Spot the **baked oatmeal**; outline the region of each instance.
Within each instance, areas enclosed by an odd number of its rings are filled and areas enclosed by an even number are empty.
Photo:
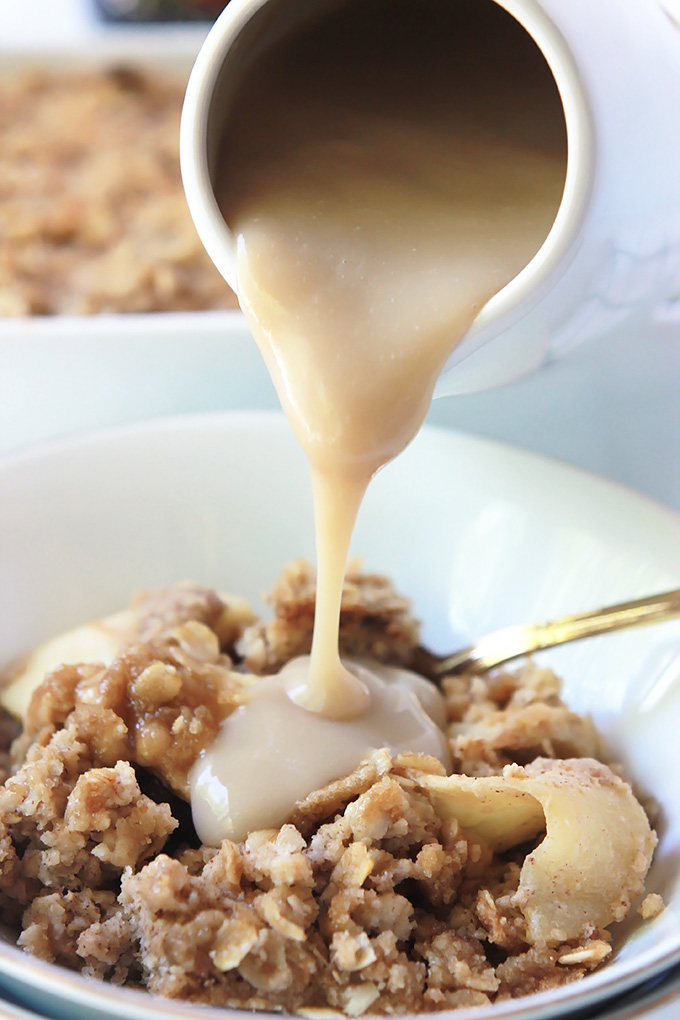
[[[309,645],[315,581],[308,565],[297,562],[284,571],[271,596],[274,620],[259,621],[243,601],[188,585],[142,594],[116,626],[118,646],[105,661],[58,666],[32,683],[20,735],[9,716],[3,723],[5,780],[0,789],[0,907],[25,950],[93,977],[150,990],[161,995],[215,1005],[305,1013],[330,1009],[351,1016],[418,1012],[487,1004],[576,981],[603,962],[611,953],[610,923],[622,919],[643,889],[656,838],[620,771],[608,766],[593,722],[568,710],[555,675],[529,662],[514,672],[446,677],[443,682],[454,771],[449,776],[436,758],[377,750],[351,773],[300,800],[284,825],[216,846],[201,845],[192,826],[186,773],[227,716],[247,698],[251,684]],[[419,628],[406,602],[383,577],[364,575],[355,566],[347,573],[341,618],[342,652],[409,667],[418,661]],[[664,908],[659,896],[650,893],[639,908],[648,919]],[[7,693],[31,673],[24,660],[8,677]],[[562,831],[566,813],[579,829],[579,849]]]
[[[123,67],[104,71],[4,71],[0,76],[0,316],[109,313],[237,308],[237,301],[202,248],[187,208],[180,177],[178,139],[185,81],[158,73],[140,73]]]

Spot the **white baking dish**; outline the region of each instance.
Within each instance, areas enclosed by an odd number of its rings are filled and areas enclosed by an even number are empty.
[[[0,317],[0,453],[71,432],[176,412],[231,408],[265,408],[277,406],[275,395],[240,311],[207,311],[64,316]],[[3,11],[4,29],[0,36],[0,73],[26,69],[103,69],[122,66],[169,74],[184,83],[208,28],[204,25],[116,26],[98,22],[87,0],[24,0],[11,11]]]

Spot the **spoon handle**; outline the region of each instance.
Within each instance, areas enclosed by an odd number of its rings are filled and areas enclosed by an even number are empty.
[[[668,592],[542,623],[511,626],[485,636],[474,645],[438,660],[433,670],[438,675],[473,669],[477,672],[484,672],[507,661],[547,648],[592,636],[670,619],[680,615],[680,588]]]

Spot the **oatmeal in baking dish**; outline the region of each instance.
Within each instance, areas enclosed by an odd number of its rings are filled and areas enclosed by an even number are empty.
[[[237,302],[202,248],[186,206],[179,170],[178,139],[184,82],[170,76],[119,68],[106,71],[4,71],[0,76],[0,316],[142,312],[236,308]]]
[[[558,678],[530,663],[513,672],[445,677],[442,686],[451,769],[432,756],[377,748],[350,772],[299,799],[282,824],[214,845],[201,845],[192,822],[188,776],[193,765],[266,674],[310,648],[314,603],[314,575],[305,563],[284,570],[272,593],[273,619],[260,621],[243,600],[188,585],[140,595],[130,609],[88,629],[93,660],[40,671],[50,653],[28,657],[5,676],[4,782],[0,789],[0,904],[23,949],[96,978],[197,1002],[302,1013],[328,1008],[351,1015],[407,1013],[490,1003],[575,981],[606,960],[611,950],[610,924],[623,918],[641,893],[657,837],[619,768],[607,765],[594,724],[562,703]],[[342,653],[408,668],[418,663],[419,630],[407,604],[386,579],[350,569],[345,583],[340,630]],[[643,916],[652,917],[662,906],[653,895],[644,900]],[[71,648],[85,647],[82,630],[71,635]]]

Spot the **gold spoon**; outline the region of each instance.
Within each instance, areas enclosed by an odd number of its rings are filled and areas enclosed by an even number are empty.
[[[473,645],[451,655],[437,656],[423,648],[417,649],[414,667],[433,679],[449,674],[466,671],[485,672],[503,663],[551,647],[596,635],[666,620],[680,616],[680,588],[668,592],[542,623],[511,626],[482,637]]]

